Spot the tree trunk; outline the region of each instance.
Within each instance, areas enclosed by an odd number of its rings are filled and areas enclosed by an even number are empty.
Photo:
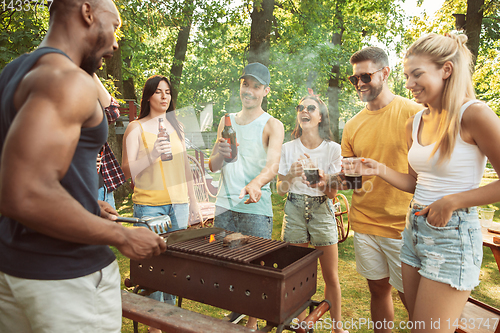
[[[254,1],[253,10],[251,16],[252,21],[251,26],[250,44],[248,58],[249,63],[259,62],[269,67],[270,62],[270,35],[272,27],[274,4],[274,0],[264,0],[260,1]],[[256,2],[261,2],[260,5],[256,5]]]
[[[180,27],[174,53],[174,58],[171,70],[170,80],[172,84],[172,89],[171,93],[173,105],[177,106],[177,101],[181,79],[183,67],[183,65],[186,55],[190,32],[191,28],[194,9],[194,5],[192,0],[187,0],[185,4],[183,12],[184,14],[184,24]]]
[[[270,34],[272,29],[273,13],[275,2],[274,0],[261,0],[263,1],[254,0],[253,10],[251,14],[251,28],[249,50],[247,59],[249,63],[259,62],[268,67],[270,63]],[[268,102],[265,97],[262,104],[262,108],[266,111]]]
[[[111,76],[113,79],[119,93],[123,96],[124,91],[123,87],[122,74],[122,64],[121,53],[120,48],[114,52],[113,57],[106,59],[106,70],[108,78]],[[115,127],[114,123],[109,125],[108,142],[111,148],[117,159],[117,160],[121,162],[121,142],[118,142],[115,131]]]
[[[483,10],[484,0],[467,0],[466,26],[466,34],[468,38],[467,45],[473,55],[473,63],[475,67],[479,49],[480,37],[481,30],[483,17]]]
[[[128,99],[135,100],[137,103],[137,95],[136,97],[134,82],[132,77],[131,77],[126,80],[123,81],[123,87],[124,93],[123,95],[124,99]]]
[[[124,99],[131,99],[136,101],[137,103],[137,98],[134,84],[133,77],[129,77],[128,79],[124,80],[123,81],[123,95]],[[131,58],[130,56],[124,59],[125,66],[126,65],[129,69],[131,65]]]
[[[339,82],[340,74],[340,63],[336,60],[332,67],[329,81],[327,94],[328,98],[328,109],[330,121],[330,126],[334,141],[340,143],[339,122],[339,100],[340,86]],[[332,45],[342,45],[342,37],[345,29],[344,26],[342,12],[337,1],[336,8],[336,12],[333,24]]]
[[[123,92],[122,69],[121,48],[120,47],[116,50],[111,58],[106,58],[105,60],[106,66],[106,70],[108,78],[113,77],[114,83],[122,97],[123,96]],[[119,44],[121,45],[121,40]]]

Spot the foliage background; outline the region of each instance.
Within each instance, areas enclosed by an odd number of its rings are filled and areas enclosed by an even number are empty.
[[[415,16],[402,10],[400,0],[275,0],[271,33],[270,68],[272,78],[271,91],[268,100],[269,112],[283,122],[288,133],[294,127],[294,107],[310,86],[325,99],[329,91],[328,81],[332,76],[332,66],[339,65],[339,111],[341,121],[346,121],[363,108],[347,78],[353,72],[348,60],[351,54],[364,46],[376,44],[395,53],[401,58],[406,48],[421,35],[431,32],[443,33],[454,29],[453,13],[466,13],[467,0],[446,0],[434,18]],[[251,28],[251,12],[259,10],[263,0],[180,0],[114,0],[122,16],[123,25],[118,33],[120,48],[118,58],[119,75],[110,75],[111,68],[105,68],[100,74],[108,79],[105,83],[117,98],[125,98],[124,82],[131,82],[132,94],[140,102],[142,87],[146,79],[153,74],[170,75],[179,31],[191,21],[192,25],[179,88],[178,108],[192,105],[198,113],[207,103],[213,103],[215,126],[224,112],[239,111],[238,77],[247,62]],[[479,98],[485,101],[500,116],[500,2],[496,0],[485,0],[481,41],[474,76],[474,85]],[[42,7],[28,11],[16,11],[0,6],[0,70],[20,54],[34,50],[40,43],[48,28],[48,10]],[[355,272],[351,238],[339,248],[344,318],[368,317],[368,292],[364,281]],[[499,280],[490,251],[486,249],[481,278],[486,282],[475,291],[473,296],[499,307]],[[396,94],[409,97],[404,85],[401,62],[391,63],[392,71],[389,84]],[[279,238],[283,200],[273,195],[275,214],[275,239]],[[220,311],[191,303],[191,309],[221,317]],[[405,320],[405,314],[401,304],[396,302],[397,320]],[[126,259],[120,255],[122,275],[126,278]],[[333,44],[333,35],[342,33],[341,43]],[[315,299],[321,300],[321,284]],[[125,331],[131,331],[129,321]]]
[[[362,0],[302,0],[275,0],[274,5],[270,50],[271,92],[268,97],[268,112],[282,121],[288,133],[294,128],[294,106],[303,95],[307,94],[307,88],[312,88],[326,100],[328,92],[328,81],[332,76],[332,65],[340,65],[339,83],[340,89],[338,104],[341,122],[346,121],[363,108],[347,79],[352,71],[349,61],[350,54],[367,45],[377,44],[401,57],[405,49],[422,34],[432,32],[443,33],[454,29],[453,13],[466,13],[467,0],[446,0],[434,18],[414,16],[401,10],[401,1],[387,0],[370,1]],[[263,0],[248,1],[210,0],[159,1],[155,0],[115,0],[122,17],[123,24],[119,33],[121,77],[114,77],[117,97],[123,98],[122,82],[132,78],[135,97],[140,100],[142,86],[147,78],[155,73],[169,76],[174,60],[174,53],[178,32],[188,21],[192,23],[179,89],[178,108],[191,105],[199,113],[207,103],[213,103],[215,126],[223,113],[238,111],[240,107],[238,92],[238,77],[247,61],[252,11],[260,10]],[[479,98],[487,102],[500,115],[500,81],[498,74],[500,67],[500,6],[497,1],[486,0],[480,48],[474,78],[475,87]],[[4,7],[0,14],[0,69],[20,54],[36,49],[48,28],[48,10],[39,6],[36,11],[16,11]],[[401,63],[393,63],[390,84],[395,93],[408,97],[404,84]],[[341,32],[343,41],[339,44],[332,43],[332,34]],[[192,16],[186,15],[186,7],[191,10]]]

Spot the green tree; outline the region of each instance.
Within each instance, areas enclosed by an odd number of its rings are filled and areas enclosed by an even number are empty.
[[[484,4],[481,8],[483,13],[482,22],[479,37],[479,43],[477,51],[477,57],[473,79],[475,90],[478,98],[486,102],[496,113],[500,115],[500,85],[498,77],[498,73],[500,70],[500,5],[498,1],[490,0],[484,0]],[[469,13],[468,0],[447,0],[436,14],[435,20],[429,20],[427,16],[422,18],[414,17],[411,22],[411,25],[404,36],[404,42],[407,47],[422,35],[432,32],[442,34],[455,30],[455,22],[453,14],[462,14]],[[470,29],[466,22],[466,29]],[[457,33],[463,33],[462,30]],[[477,29],[474,34],[478,33]]]
[[[172,85],[172,100],[176,105],[178,94],[180,81],[186,55],[189,38],[192,22],[194,11],[194,2],[191,0],[187,0],[189,1],[185,1],[183,12],[182,22],[179,28],[178,35],[173,58],[173,62],[170,73],[170,77]]]
[[[269,98],[271,107],[270,113],[282,120],[288,133],[293,129],[295,122],[293,107],[301,97],[307,94],[307,88],[311,88],[329,104],[330,120],[335,140],[339,141],[339,120],[346,120],[363,108],[357,102],[353,87],[349,84],[347,78],[353,72],[349,60],[351,54],[376,40],[387,45],[391,44],[394,37],[402,32],[402,18],[398,5],[390,1],[381,1],[373,2],[336,0],[322,1],[303,0],[305,1],[284,1],[277,4],[275,38],[271,52],[272,66],[276,66],[273,73],[279,73],[279,79],[274,86]]]
[[[0,70],[4,68],[6,64],[16,58],[21,54],[34,50],[40,43],[47,31],[48,27],[48,8],[43,6],[30,7],[30,10],[16,10],[15,7],[4,6],[0,8]]]
[[[216,127],[220,118],[225,112],[236,112],[240,106],[238,90],[238,76],[246,61],[246,49],[248,45],[250,28],[249,23],[249,15],[242,5],[238,7],[219,2],[215,3],[206,2],[202,8],[195,12],[197,24],[191,37],[183,70],[177,107],[193,106],[198,113],[207,104],[212,102],[214,111],[214,123]]]

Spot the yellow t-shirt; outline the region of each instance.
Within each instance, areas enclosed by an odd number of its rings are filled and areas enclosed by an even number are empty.
[[[397,171],[407,173],[408,171],[406,131],[405,126],[407,119],[424,108],[420,105],[397,95],[386,107],[376,111],[370,111],[365,108],[345,124],[342,137],[342,156],[347,157],[357,156],[370,158],[380,162]],[[350,215],[350,221],[353,231],[362,233],[390,238],[399,239],[404,228],[406,214],[412,194],[399,190],[378,177],[363,176],[363,189],[353,191]]]
[[[188,203],[188,194],[185,169],[184,147],[176,132],[174,131],[170,134],[170,140],[173,159],[169,161],[163,161],[159,158],[143,171],[137,175],[134,181],[134,192],[131,198],[135,204],[153,206]],[[144,131],[141,124],[141,142],[138,155],[138,160],[146,155],[152,149],[157,138],[157,134]]]

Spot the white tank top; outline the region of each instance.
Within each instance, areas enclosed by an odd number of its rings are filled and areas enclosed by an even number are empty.
[[[424,109],[416,114],[413,123],[412,137],[413,142],[408,154],[408,160],[410,165],[418,175],[414,197],[414,201],[423,205],[428,205],[438,200],[447,195],[453,194],[470,190],[478,187],[480,183],[486,164],[487,157],[480,151],[478,146],[467,143],[461,139],[460,130],[457,136],[455,146],[450,159],[437,166],[437,162],[440,151],[438,150],[430,160],[429,157],[434,147],[435,143],[423,147],[418,141],[418,132],[420,125],[422,116]],[[463,105],[460,110],[460,125],[463,114],[470,104],[481,102],[477,100],[472,100]]]

